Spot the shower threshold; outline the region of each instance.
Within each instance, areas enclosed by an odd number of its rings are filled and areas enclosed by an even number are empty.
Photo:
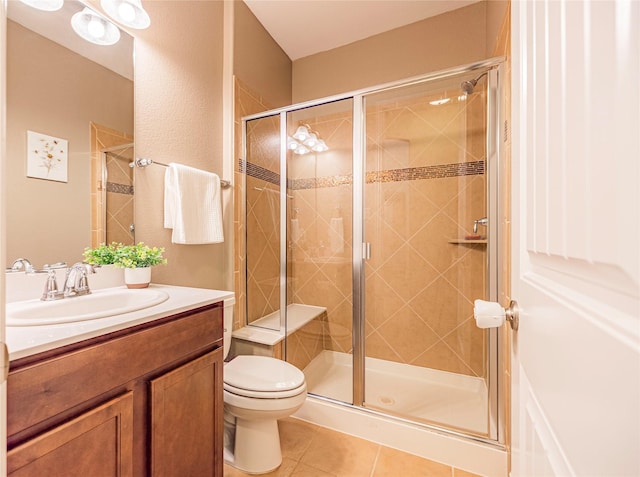
[[[407,419],[422,422],[429,422],[482,435],[488,433],[488,395],[486,385],[482,378],[464,375],[372,358],[366,358],[365,385],[365,407]],[[348,403],[352,402],[352,355],[345,353],[324,350],[304,370],[309,393]]]

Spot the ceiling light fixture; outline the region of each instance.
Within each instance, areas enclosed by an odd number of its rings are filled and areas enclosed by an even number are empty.
[[[313,152],[323,152],[329,149],[325,142],[321,139],[319,134],[311,129],[309,125],[303,124],[298,127],[293,135],[293,136],[288,137],[287,144],[287,148],[296,154],[301,155]]]
[[[105,12],[112,18],[119,23],[125,26],[136,29],[147,29],[150,25],[150,18],[149,16],[142,6],[141,0],[101,0],[101,5]]]
[[[114,44],[118,42],[120,38],[120,30],[112,23],[108,20],[86,6],[82,11],[77,13],[72,16],[71,23],[73,30],[84,39],[92,43],[105,46]]]
[[[442,105],[447,103],[450,102],[450,98],[441,98],[443,99],[434,100],[429,102],[429,104],[436,106]]]
[[[44,11],[57,11],[63,6],[64,0],[19,0],[23,3],[31,7]]]

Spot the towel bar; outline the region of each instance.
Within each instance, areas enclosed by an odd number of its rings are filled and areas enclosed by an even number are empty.
[[[136,158],[134,162],[130,162],[129,165],[131,167],[145,167],[149,165],[154,164],[159,165],[164,167],[168,167],[168,165],[160,162],[158,162],[148,158]],[[231,183],[229,181],[220,179],[220,187],[225,188],[231,187]]]

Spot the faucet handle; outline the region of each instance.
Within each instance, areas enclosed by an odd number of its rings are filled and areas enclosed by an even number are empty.
[[[478,225],[487,226],[488,224],[488,218],[486,217],[481,218],[476,220],[474,220],[473,231],[474,234],[477,233],[478,227]]]
[[[44,270],[59,269],[68,267],[67,266],[67,262],[55,262],[57,263],[49,264],[45,264],[43,267]]]
[[[48,275],[45,283],[45,287],[41,299],[43,301],[51,301],[61,299],[64,297],[63,293],[58,290],[55,268],[49,268],[47,271]]]
[[[100,265],[94,265],[84,262],[76,262],[71,268],[71,269],[75,269],[80,271],[84,273],[96,273],[95,269],[100,268]]]
[[[62,296],[69,297],[91,294],[91,291],[89,286],[87,274],[96,272],[95,270],[96,266],[83,262],[76,262],[73,266],[68,268],[65,279],[65,283]]]

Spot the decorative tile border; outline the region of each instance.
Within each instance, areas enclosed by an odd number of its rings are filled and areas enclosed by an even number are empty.
[[[280,185],[280,174],[271,171],[267,169],[252,163],[244,161],[243,159],[239,159],[239,171],[248,175],[252,177],[266,181],[275,185]]]
[[[435,179],[476,175],[483,175],[485,171],[485,160],[457,163],[380,171],[366,172],[365,183],[403,182],[401,181]],[[315,178],[288,179],[288,190],[297,190],[335,187],[352,183],[352,175],[345,175],[341,176],[331,176]],[[251,163],[239,160],[240,172],[245,172],[250,176],[261,179],[276,185],[280,185],[280,175]]]
[[[366,183],[381,182],[388,182],[431,179],[457,177],[471,175],[483,175],[485,172],[485,161],[471,161],[473,162],[452,163],[439,165],[381,171],[375,171],[366,173]]]
[[[130,195],[134,195],[134,186],[110,182],[106,182],[106,191],[121,194]]]
[[[331,176],[315,178],[289,179],[287,185],[289,190],[298,190],[313,189],[333,187],[337,187],[343,185],[350,185],[353,181],[352,175],[346,175],[342,176]]]

